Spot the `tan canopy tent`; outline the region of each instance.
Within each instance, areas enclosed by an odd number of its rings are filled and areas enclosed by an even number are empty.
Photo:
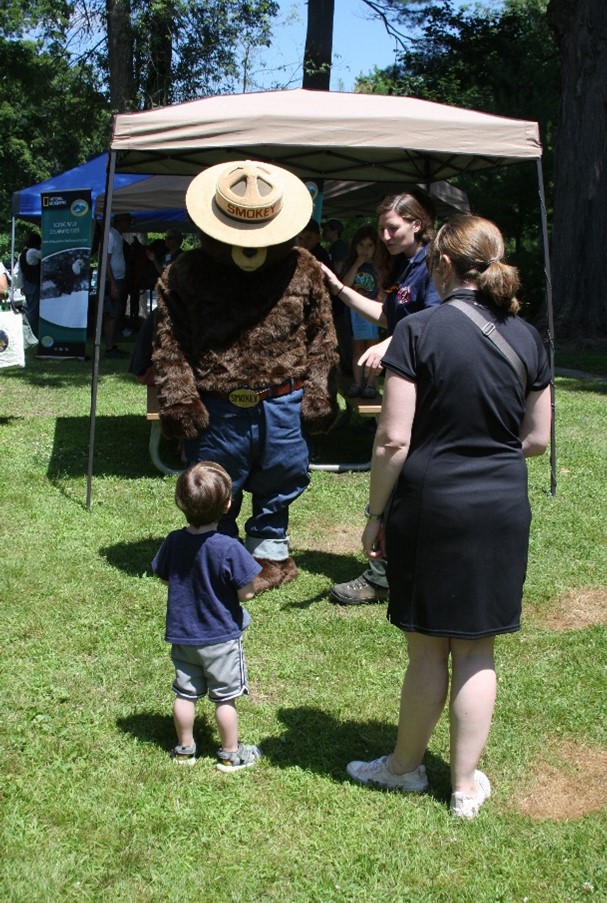
[[[295,90],[211,97],[165,108],[115,116],[110,150],[116,154],[117,172],[193,175],[216,163],[249,157],[283,165],[304,179],[332,179],[362,181],[438,181],[462,172],[540,158],[542,151],[537,123],[493,116],[406,97]]]
[[[404,97],[297,90],[218,96],[137,113],[115,115],[110,147],[105,207],[111,211],[115,173],[142,173],[150,175],[191,176],[216,163],[248,158],[279,164],[304,179],[386,183],[412,182],[428,184],[470,171],[530,161],[536,162],[544,249],[550,334],[553,328],[546,217],[538,124],[534,122],[511,119]],[[106,262],[103,258],[100,269],[100,289],[94,359],[87,500],[90,507],[96,400]],[[104,218],[103,247],[107,246],[110,219]],[[552,455],[552,492],[555,488],[555,469]]]

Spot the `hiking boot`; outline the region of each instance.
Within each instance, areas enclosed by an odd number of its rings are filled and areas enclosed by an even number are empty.
[[[216,767],[219,771],[226,772],[234,772],[255,765],[262,755],[261,751],[257,746],[244,744],[239,742],[237,751],[227,751],[221,748],[218,752],[218,760]]]
[[[478,770],[474,771],[475,791],[473,795],[466,795],[461,792],[454,792],[451,797],[450,806],[450,811],[453,816],[468,819],[473,819],[478,813],[482,805],[491,795],[491,788],[489,780],[483,772]]]
[[[171,756],[175,764],[191,766],[195,765],[196,761],[196,745],[190,746],[181,746],[177,745],[171,751]]]
[[[389,592],[387,588],[378,586],[369,582],[362,574],[361,576],[350,582],[334,585],[329,592],[333,600],[343,605],[358,605],[379,603],[387,601]]]
[[[400,774],[393,774],[388,769],[388,755],[369,762],[353,761],[348,764],[346,770],[350,778],[364,785],[386,790],[395,790],[403,792],[424,792],[428,786],[425,768],[422,764],[411,772]]]

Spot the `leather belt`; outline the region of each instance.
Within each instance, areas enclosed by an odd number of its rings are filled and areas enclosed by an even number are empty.
[[[281,384],[260,388],[240,387],[228,393],[216,392],[211,391],[203,392],[203,395],[228,401],[236,406],[246,408],[254,406],[264,400],[289,394],[302,388],[303,384],[303,379],[291,379]]]

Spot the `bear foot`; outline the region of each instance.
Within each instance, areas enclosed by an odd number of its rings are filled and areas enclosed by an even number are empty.
[[[262,571],[253,579],[253,586],[256,595],[277,587],[293,580],[297,577],[298,571],[294,561],[291,557],[278,561],[262,558],[255,558],[262,567]]]

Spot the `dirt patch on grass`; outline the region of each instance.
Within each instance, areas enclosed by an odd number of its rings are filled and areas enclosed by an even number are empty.
[[[542,759],[533,762],[524,785],[512,801],[512,808],[530,818],[560,821],[579,818],[607,807],[607,749],[570,741],[554,740],[547,745],[547,752]]]
[[[315,530],[313,535],[307,535],[304,545],[307,550],[312,551],[332,552],[337,555],[342,554],[354,554],[362,551],[361,540],[364,523],[361,527],[360,522],[347,524],[333,525],[321,531]]]
[[[597,625],[607,626],[607,587],[588,587],[566,592],[560,597],[555,607],[540,615],[539,619],[545,628],[556,631],[578,630]]]

